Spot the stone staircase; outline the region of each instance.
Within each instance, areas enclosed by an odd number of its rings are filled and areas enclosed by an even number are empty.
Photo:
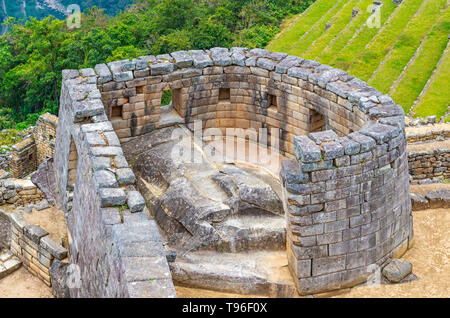
[[[1,279],[12,273],[18,269],[19,269],[22,264],[22,262],[8,250],[5,250],[1,251],[0,249],[0,279]]]

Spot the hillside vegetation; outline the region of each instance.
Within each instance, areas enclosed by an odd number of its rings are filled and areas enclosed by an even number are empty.
[[[372,4],[372,0],[318,0],[304,12],[287,23],[282,31],[268,44],[268,49],[275,51],[282,51],[310,59],[342,69],[355,76],[364,80],[382,92],[391,95],[398,104],[413,115],[422,117],[432,115],[440,117],[447,113],[450,103],[449,77],[450,78],[448,39],[450,31],[450,9],[448,0],[403,0],[400,5],[394,4],[392,0],[383,0],[379,11]],[[366,23],[374,11],[379,13],[380,27],[375,27],[370,23]]]
[[[65,10],[69,5],[76,4],[80,6],[81,10],[84,10],[90,7],[95,6],[99,7],[105,10],[105,13],[111,15],[116,15],[134,1],[132,0],[107,0],[109,1],[101,0],[0,0],[0,17],[4,16],[11,17],[18,19],[22,19],[32,17],[39,19],[42,19],[50,15],[52,15],[60,19],[65,19]],[[4,1],[5,6],[3,11],[2,5],[2,1]]]
[[[31,17],[24,25],[11,17],[5,24],[8,32],[0,38],[0,129],[14,127],[21,129],[33,124],[43,111],[57,113],[60,93],[61,73],[62,69],[78,69],[92,67],[100,63],[152,54],[157,54],[190,49],[204,49],[216,46],[233,47],[231,46],[264,47],[280,31],[279,26],[283,19],[304,11],[315,0],[136,0],[130,8],[114,17],[110,17],[97,8],[88,9],[82,16],[81,28],[68,30],[67,23],[50,16],[41,20]],[[96,1],[77,1],[88,4]]]

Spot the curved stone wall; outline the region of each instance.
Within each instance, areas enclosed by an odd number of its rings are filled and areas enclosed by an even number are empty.
[[[344,72],[316,62],[281,53],[273,53],[262,49],[226,48],[213,48],[209,50],[182,51],[158,56],[150,56],[98,65],[93,69],[80,70],[80,78],[96,79],[103,103],[85,102],[73,116],[76,122],[98,114],[98,108],[105,112],[121,143],[158,128],[178,123],[192,124],[195,120],[202,120],[203,128],[279,128],[279,141],[282,153],[290,158],[283,161],[280,177],[283,184],[287,229],[287,249],[290,268],[300,294],[310,294],[350,286],[363,282],[373,273],[375,265],[381,265],[388,257],[403,253],[412,241],[412,218],[409,191],[403,111],[391,98]],[[162,101],[168,99],[166,91],[171,91],[172,100],[169,106],[161,107]],[[99,96],[87,92],[88,100],[98,101]]]

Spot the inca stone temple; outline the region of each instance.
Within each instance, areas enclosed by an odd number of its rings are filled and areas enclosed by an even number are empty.
[[[262,49],[212,48],[208,50],[182,51],[96,65],[94,69],[64,70],[53,160],[46,165],[47,180],[54,180],[54,190],[50,190],[57,207],[64,212],[68,234],[68,255],[71,263],[79,267],[83,279],[80,286],[70,289],[70,297],[176,297],[175,285],[219,291],[280,297],[316,294],[350,287],[367,282],[373,268],[404,254],[414,244],[404,112],[392,99],[345,72],[314,61]],[[243,156],[236,156],[235,149],[245,151]],[[289,266],[279,267],[280,260]]]

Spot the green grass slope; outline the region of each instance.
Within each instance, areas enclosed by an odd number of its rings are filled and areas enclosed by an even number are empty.
[[[405,112],[408,112],[421,93],[436,67],[448,43],[448,34],[450,34],[450,7],[448,7],[438,20],[421,44],[421,48],[413,62],[406,69],[395,86],[391,87],[389,94],[398,104],[403,105]],[[446,84],[448,88],[449,83]]]
[[[380,11],[381,27],[371,27],[367,22],[370,15],[371,0],[354,0],[340,1],[318,0],[301,15],[294,18],[268,46],[271,51],[281,51],[318,61],[345,70],[350,74],[362,79],[382,92],[390,94],[407,112],[416,104],[413,113],[417,116],[437,115],[439,117],[445,114],[450,103],[449,76],[449,54],[447,46],[450,25],[449,0],[405,0],[398,6],[390,0],[384,1]],[[359,12],[352,18],[354,10]]]
[[[444,115],[449,110],[450,104],[450,47],[448,45],[440,64],[431,80],[431,82],[416,106],[414,110],[415,116],[422,117],[430,115],[435,115],[439,118]]]

